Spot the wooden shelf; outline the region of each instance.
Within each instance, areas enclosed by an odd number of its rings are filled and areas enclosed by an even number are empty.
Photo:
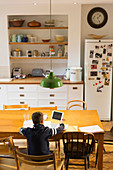
[[[17,29],[68,29],[68,27],[9,27],[7,28],[11,30],[14,29],[14,30]]]
[[[19,42],[21,43],[17,42],[9,42],[10,45],[25,45],[32,44],[30,45],[39,44],[43,44],[48,45],[52,44],[50,45],[56,44],[67,45],[69,43],[67,42],[33,42],[35,43],[27,42]]]
[[[52,57],[45,57],[47,56],[43,57],[28,57],[22,56],[24,57],[10,57],[10,59],[52,59],[50,58],[55,59],[68,59],[68,57],[56,57],[58,56]]]

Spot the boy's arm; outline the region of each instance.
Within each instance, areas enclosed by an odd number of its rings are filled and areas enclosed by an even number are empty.
[[[25,136],[26,136],[26,132],[27,128],[20,128],[19,131],[19,133]]]
[[[50,136],[52,136],[62,132],[64,130],[65,126],[62,122],[59,127],[57,129],[53,128],[50,128]]]

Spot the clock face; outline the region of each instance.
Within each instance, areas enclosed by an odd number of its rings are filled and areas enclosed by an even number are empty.
[[[106,23],[108,18],[108,16],[106,12],[103,8],[98,8],[100,7],[96,8],[93,8],[88,14],[87,20],[90,26],[94,28],[99,28],[103,27]]]

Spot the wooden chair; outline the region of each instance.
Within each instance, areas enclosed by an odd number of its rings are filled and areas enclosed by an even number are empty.
[[[48,170],[60,170],[60,169],[64,170],[64,160],[61,160],[57,161],[56,158],[56,154],[54,153],[49,155],[39,156],[35,156],[24,154],[20,152],[19,153],[16,149],[15,153],[17,157],[18,167],[18,169],[16,170],[20,170],[20,165],[21,167],[23,163],[29,165],[33,166],[29,169],[32,169],[34,165],[35,166],[39,166],[39,169],[41,169],[41,167],[45,167],[44,166],[46,167],[42,169],[45,170],[43,169]]]
[[[87,105],[85,101],[82,101],[82,100],[72,100],[67,103],[67,105],[66,105],[66,110],[70,110],[72,107],[77,106],[81,107],[83,110],[87,110]],[[80,102],[82,103],[82,105],[81,104],[78,104]],[[73,102],[77,104],[72,104]],[[72,104],[72,105],[71,104]]]
[[[19,148],[15,146],[13,140],[13,138],[11,137],[7,137],[5,138],[0,138],[0,158],[5,158],[7,161],[7,157],[9,159],[15,159],[16,161],[16,165],[18,166],[16,157],[15,153],[15,149]],[[8,168],[8,165],[7,166]],[[10,169],[10,166],[9,167]]]
[[[53,106],[55,107],[29,107],[29,110],[57,110],[57,106]]]
[[[12,109],[23,109],[21,110],[25,109],[29,110],[29,108],[28,104],[22,104],[18,105],[3,105],[3,110]]]
[[[14,159],[14,155],[13,154],[12,149],[14,149],[14,145],[11,145],[10,146],[10,142],[12,144],[12,140],[10,139],[13,137],[7,137],[5,138],[0,138],[0,158],[9,158]]]
[[[86,164],[82,164],[81,166],[85,165],[85,170],[87,170],[87,163],[86,163],[88,160],[88,168],[89,166],[89,155],[92,153],[94,145],[94,135],[90,133],[78,132],[65,132],[62,137],[63,141],[65,157],[66,166],[66,170],[68,170],[69,160],[70,159],[84,159],[85,163]]]

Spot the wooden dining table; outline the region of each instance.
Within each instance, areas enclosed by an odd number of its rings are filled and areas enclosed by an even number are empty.
[[[0,138],[5,137],[12,136],[16,139],[19,139],[26,138],[20,134],[19,135],[19,130],[22,126],[23,128],[23,123],[25,119],[31,119],[32,112],[33,113],[37,111],[38,110],[0,110]],[[64,124],[67,124],[71,126],[78,126],[78,129],[79,131],[79,127],[83,127],[88,126],[97,125],[101,128],[103,129],[102,125],[97,112],[96,110],[64,110],[60,112],[64,112],[63,121]],[[94,133],[95,139],[98,140],[98,170],[102,170],[103,168],[103,147],[104,131],[100,131],[102,132],[98,132]],[[47,121],[50,121],[54,123],[60,123],[59,121],[51,119],[51,117],[52,111],[43,110],[42,112],[47,115]],[[50,139],[59,140],[62,138],[62,133],[50,137],[52,138]]]

